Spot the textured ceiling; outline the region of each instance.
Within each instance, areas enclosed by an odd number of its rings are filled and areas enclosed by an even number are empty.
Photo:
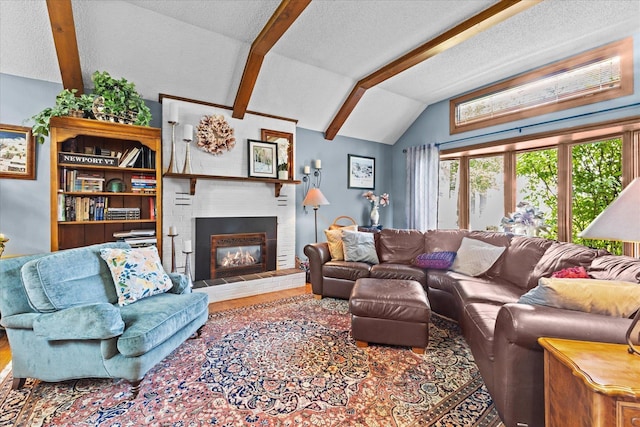
[[[274,0],[146,0],[106,1],[72,0],[85,87],[91,87],[90,76],[94,70],[106,70],[115,77],[124,77],[134,82],[145,98],[152,99],[163,93],[227,105],[233,105],[251,44],[281,2]],[[483,10],[496,2],[488,0],[347,0],[313,0],[265,58],[249,104],[250,110],[297,119],[299,126],[324,132],[357,81],[396,58]],[[515,16],[367,91],[338,134],[392,145],[428,105],[600,45],[640,33],[640,0],[598,1],[546,0]],[[61,82],[45,1],[0,0],[0,72],[48,81]]]

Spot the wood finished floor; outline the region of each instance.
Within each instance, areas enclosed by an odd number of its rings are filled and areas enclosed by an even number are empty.
[[[269,302],[280,299],[311,293],[311,285],[306,283],[306,286],[248,297],[212,303],[209,306],[210,313],[246,306]],[[0,331],[0,371],[4,369],[11,360],[11,354],[5,331]]]

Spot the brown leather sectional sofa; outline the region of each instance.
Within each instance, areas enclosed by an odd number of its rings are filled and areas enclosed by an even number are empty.
[[[460,230],[432,230],[426,231],[386,229],[376,234],[376,248],[381,264],[373,265],[358,262],[332,261],[327,242],[308,245],[303,249],[309,260],[313,294],[329,297],[348,299],[355,280],[364,277],[417,280],[427,291],[432,311],[458,321],[502,420],[507,427],[544,426],[544,385],[543,352],[536,339],[543,336],[592,341],[623,343],[631,319],[614,317],[542,306],[517,303],[519,297],[538,284],[538,280],[564,268],[584,266],[593,278],[640,282],[640,259],[614,255],[575,244],[503,233]],[[486,273],[479,277],[473,277],[446,270],[424,270],[410,264],[418,254],[440,251],[457,251],[464,236],[507,248],[501,256]]]

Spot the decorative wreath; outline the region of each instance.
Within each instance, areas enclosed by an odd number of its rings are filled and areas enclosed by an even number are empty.
[[[214,155],[222,155],[224,150],[230,151],[235,145],[234,129],[229,126],[223,115],[212,115],[208,116],[204,115],[197,127],[197,136],[198,140],[197,144],[201,149]]]

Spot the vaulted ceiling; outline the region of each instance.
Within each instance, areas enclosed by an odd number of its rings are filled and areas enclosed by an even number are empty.
[[[80,75],[85,87],[90,88],[93,70],[108,71],[113,77],[131,80],[146,99],[156,99],[162,93],[235,107],[230,114],[240,118],[246,109],[299,120],[298,126],[323,132],[329,140],[338,134],[392,145],[428,105],[606,43],[640,33],[640,0],[546,0],[542,1],[434,0],[131,0],[115,1],[71,0],[71,11],[64,11],[65,0],[61,0],[39,0],[0,0],[0,73],[62,83],[62,76]],[[56,40],[67,43],[67,53],[75,42],[80,66],[69,63],[70,54],[62,55],[63,63],[59,63],[50,21],[61,22]],[[69,39],[68,17],[72,13],[77,41]]]

